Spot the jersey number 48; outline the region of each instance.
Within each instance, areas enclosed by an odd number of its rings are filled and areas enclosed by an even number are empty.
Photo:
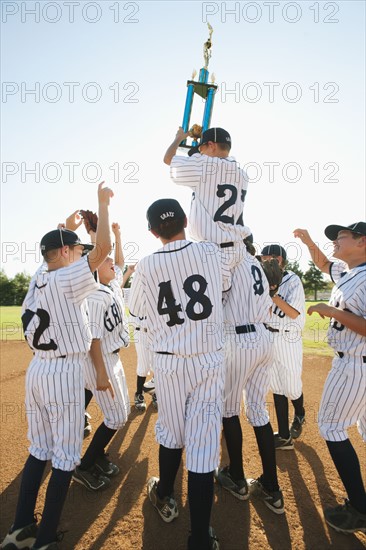
[[[184,281],[183,288],[185,292],[190,298],[186,306],[185,312],[189,319],[196,321],[205,319],[209,317],[212,311],[213,307],[209,298],[204,294],[207,287],[207,282],[202,275],[191,275]],[[171,284],[171,280],[159,283],[159,292],[157,308],[160,315],[169,315],[169,319],[166,324],[170,327],[177,325],[184,324],[184,318],[178,315],[182,310],[182,305],[176,303]],[[197,282],[199,286],[197,291],[192,285]],[[196,310],[196,304],[200,305],[198,313]]]

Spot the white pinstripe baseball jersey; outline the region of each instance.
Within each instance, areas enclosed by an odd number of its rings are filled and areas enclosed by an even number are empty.
[[[31,280],[29,289],[22,306],[22,319],[25,336],[29,345],[39,358],[55,358],[71,354],[89,351],[91,340],[91,334],[88,322],[88,313],[86,299],[98,286],[91,273],[87,257],[83,257],[78,261],[66,267],[52,271],[48,271],[46,266],[42,266]]]
[[[296,399],[302,394],[302,383],[301,379],[302,367],[302,331],[305,321],[305,298],[303,286],[299,277],[294,273],[286,270],[283,279],[279,288],[278,295],[300,314],[293,320],[288,316],[277,306],[273,304],[271,321],[268,324],[279,332],[271,334],[274,346],[274,352],[273,363],[270,370],[271,386],[272,393],[283,395],[291,399]]]
[[[129,305],[129,298],[130,288],[122,288],[122,291],[125,305],[128,309]]]
[[[218,250],[213,250],[213,243],[195,243],[185,240],[177,240],[169,243],[155,253],[142,259],[137,266],[130,293],[130,311],[133,316],[148,317],[148,329],[149,347],[155,352],[165,352],[185,356],[215,351],[221,349],[223,344],[222,326],[223,320],[221,290],[223,286],[223,278]]]
[[[271,345],[263,323],[268,323],[273,302],[269,294],[269,287],[267,279],[258,260],[246,251],[243,261],[234,269],[231,291],[225,294],[224,303],[224,316],[226,337],[225,352],[225,376],[224,407],[223,416],[227,418],[240,414],[243,391],[245,395],[245,402],[247,418],[252,425],[261,426],[268,423],[269,418],[265,403],[265,398],[269,388],[269,374],[268,369],[272,355]],[[238,334],[235,329],[246,330]]]
[[[366,318],[366,263],[352,269],[339,278],[336,284],[333,288],[329,303],[330,305]],[[332,317],[327,334],[329,344],[335,351],[339,351],[351,355],[366,356],[366,338],[348,328]]]
[[[121,273],[118,267],[114,266],[116,274],[116,279],[112,280],[108,286],[101,284],[99,289],[88,298],[89,314],[89,321],[93,338],[100,340],[104,364],[115,395],[113,399],[108,391],[104,392],[96,391],[96,371],[89,353],[87,360],[85,372],[85,387],[93,392],[94,396],[104,415],[104,424],[111,429],[119,429],[125,424],[130,410],[127,385],[122,363],[117,350],[122,347],[129,346],[129,337],[124,312],[125,307],[120,283],[121,279]]]
[[[299,313],[298,317],[296,319],[292,319],[285,314],[279,307],[274,305],[272,311],[272,317],[269,325],[281,331],[284,330],[288,331],[292,333],[297,333],[300,338],[305,322],[305,296],[303,286],[300,278],[294,273],[290,271],[285,271],[283,278],[278,291],[278,296],[284,300]]]
[[[244,225],[243,214],[243,208],[248,186],[248,178],[246,173],[238,164],[233,157],[221,158],[198,154],[194,154],[190,157],[174,156],[171,162],[170,174],[172,179],[176,184],[190,187],[193,191],[188,229],[191,237],[199,241],[209,241],[219,244],[230,241],[234,242],[241,241],[252,232]]]
[[[244,252],[244,259],[234,271],[230,292],[224,294],[224,313],[225,329],[228,334],[235,334],[235,327],[243,325],[261,323],[268,323],[271,317],[270,310],[273,305],[272,299],[269,294],[269,287],[267,279],[261,266],[259,261],[247,252]],[[235,336],[238,343],[245,334],[239,334]]]
[[[49,272],[45,263],[33,277],[22,307],[22,319],[25,336],[30,346],[34,351],[34,356],[28,368],[26,378],[26,406],[28,422],[28,436],[30,443],[29,452],[40,460],[52,460],[53,467],[70,472],[79,464],[83,434],[84,412],[84,368],[86,357],[91,341],[86,298],[99,287],[91,273],[87,257],[83,257],[78,261],[66,267]]]
[[[129,338],[128,327],[125,316],[125,308],[122,290],[117,279],[113,279],[109,285],[100,284],[100,288],[88,298],[89,316],[89,322],[92,338],[101,340],[101,346],[102,354],[111,353],[117,349],[128,346],[129,342]]]
[[[348,266],[345,262],[337,260],[337,261],[332,262],[329,269],[329,273],[331,278],[334,283],[336,283],[341,276],[343,274],[349,270]]]

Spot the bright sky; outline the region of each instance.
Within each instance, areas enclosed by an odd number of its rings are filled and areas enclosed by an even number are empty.
[[[97,209],[97,183],[104,179],[116,194],[111,205],[111,221],[118,221],[122,228],[127,263],[133,263],[158,247],[158,241],[147,232],[145,210],[156,199],[169,196],[179,199],[188,215],[191,191],[174,185],[161,158],[182,122],[187,80],[203,66],[203,45],[208,37],[207,20],[214,28],[210,73],[214,72],[218,86],[211,125],[224,127],[232,134],[232,155],[247,169],[251,179],[244,209],[244,222],[250,226],[259,249],[267,242],[278,242],[286,247],[290,260],[298,259],[305,270],[310,256],[291,235],[294,228],[304,226],[327,253],[331,250],[322,230],[331,223],[347,225],[365,219],[365,3],[361,1],[311,2],[162,2],[82,1],[12,2],[2,1],[2,127],[2,177],[1,210],[2,265],[9,277],[24,270],[32,275],[39,262],[38,244],[41,237],[75,209]],[[202,123],[203,104],[197,97],[191,123]],[[83,227],[79,235],[87,238]]]

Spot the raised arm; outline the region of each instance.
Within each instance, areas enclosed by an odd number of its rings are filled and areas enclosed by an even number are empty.
[[[114,263],[122,270],[124,266],[124,256],[122,246],[122,240],[121,236],[120,225],[117,223],[112,223],[112,231],[114,235],[115,239],[114,248]]]
[[[184,131],[182,127],[179,127],[179,128],[176,135],[174,140],[168,148],[164,156],[163,160],[165,164],[170,165],[173,157],[175,156],[179,145],[185,138],[189,136],[189,133]]]
[[[74,231],[82,224],[82,219],[79,213],[79,210],[76,210],[76,211],[69,215],[66,220],[64,227],[67,229]]]
[[[106,258],[112,249],[112,243],[109,216],[109,208],[110,200],[113,196],[113,191],[108,187],[104,187],[104,181],[98,187],[98,222],[96,236],[96,245],[89,255],[89,264],[92,272],[96,271]]]
[[[313,241],[310,236],[309,232],[305,229],[298,228],[294,230],[294,236],[299,239],[307,246],[311,256],[312,260],[318,269],[327,274],[330,275],[330,268],[332,263]]]
[[[137,264],[132,264],[134,265],[128,265],[124,274],[123,273],[122,288],[123,288],[127,282],[130,277],[134,272]]]

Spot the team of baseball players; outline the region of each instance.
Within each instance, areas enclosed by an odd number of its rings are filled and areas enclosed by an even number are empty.
[[[190,187],[193,192],[189,218],[175,199],[158,199],[147,210],[148,229],[163,245],[137,264],[128,300],[129,311],[135,327],[141,334],[135,408],[142,411],[146,408],[143,393],[146,376],[152,369],[155,380],[150,385],[159,405],[155,431],[159,449],[159,475],[147,481],[148,497],[163,521],[170,523],[180,514],[174,495],[174,482],[185,448],[191,530],[187,543],[188,550],[219,549],[219,542],[210,521],[215,481],[238,499],[258,498],[277,515],[285,512],[284,498],[277,479],[276,451],[292,450],[305,425],[305,411],[301,380],[302,362],[302,330],[305,319],[305,296],[299,277],[286,269],[286,250],[276,243],[262,248],[259,259],[275,258],[285,273],[275,296],[270,296],[267,278],[250,245],[251,230],[244,224],[243,209],[248,183],[246,173],[230,155],[231,137],[223,128],[212,128],[203,133],[200,143],[185,156],[177,154],[178,146],[189,135],[180,128],[164,157],[174,183]],[[120,471],[104,452],[117,430],[125,424],[130,410],[127,385],[118,350],[129,343],[122,289],[123,257],[118,223],[111,226],[115,237],[116,262],[109,255],[111,244],[108,204],[114,193],[102,184],[98,187],[99,215],[97,234],[89,232],[94,245],[82,244],[74,231],[59,228],[46,234],[40,242],[45,263],[32,280],[22,308],[23,330],[34,355],[26,374],[26,395],[30,454],[24,468],[14,523],[1,545],[1,549],[30,548],[37,550],[57,550],[57,528],[71,478],[93,491],[103,490]],[[347,226],[328,225],[324,233],[334,244],[335,262],[330,262],[312,241],[306,229],[298,229],[293,233],[307,246],[316,265],[331,276],[335,284],[329,306],[322,304],[311,306],[309,312],[330,318],[329,341],[336,355],[325,385],[319,415],[319,428],[347,493],[345,504],[324,511],[327,523],[340,532],[366,531],[366,496],[358,458],[348,438],[347,428],[356,423],[366,441],[366,337],[366,223],[360,222]],[[243,470],[242,435],[239,417],[243,400],[248,421],[253,427],[264,472],[256,478],[247,478]],[[84,428],[84,387],[92,392],[105,417],[82,458],[80,453]],[[34,512],[44,469],[49,459],[53,465],[41,521],[37,522]],[[265,403],[268,391],[273,391],[278,431],[273,433]],[[221,428],[227,445],[229,465],[219,464]],[[294,420],[289,423],[288,398],[293,402]],[[187,226],[190,234],[197,242],[186,239]]]

